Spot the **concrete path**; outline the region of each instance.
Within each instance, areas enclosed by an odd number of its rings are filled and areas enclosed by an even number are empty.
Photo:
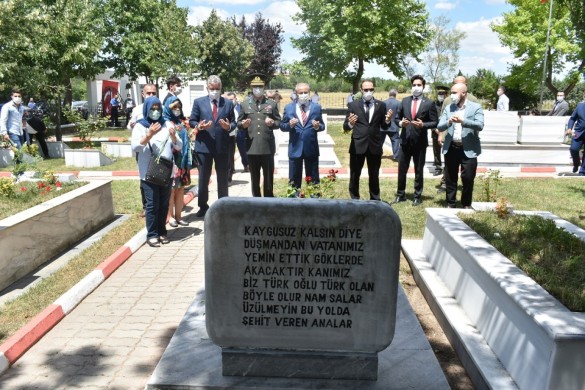
[[[155,248],[144,245],[117,270],[0,377],[0,388],[5,389],[143,389],[180,321],[194,298],[204,279],[203,219],[195,219],[194,214],[197,210],[196,201],[192,201],[191,210],[184,219],[191,222],[189,226],[169,230],[170,244]],[[230,196],[250,196],[249,174],[237,173],[230,189]],[[216,187],[212,184],[210,191],[210,201],[217,198]]]

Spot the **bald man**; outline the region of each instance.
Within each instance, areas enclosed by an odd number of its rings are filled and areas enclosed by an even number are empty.
[[[473,190],[477,167],[477,158],[481,153],[479,133],[484,128],[484,116],[482,108],[479,103],[472,102],[467,99],[467,86],[463,83],[457,83],[451,87],[451,104],[442,111],[437,129],[445,134],[442,152],[445,160],[445,167],[444,174],[446,186],[446,199],[448,208],[454,208],[458,205],[456,200],[459,171],[461,167],[461,177],[463,186],[461,196],[461,207],[466,208],[471,208]]]

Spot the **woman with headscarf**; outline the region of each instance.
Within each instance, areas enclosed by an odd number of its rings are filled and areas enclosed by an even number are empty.
[[[180,100],[175,96],[171,96],[165,101],[163,112],[163,116],[168,125],[174,127],[177,135],[182,141],[182,150],[173,150],[174,158],[173,180],[169,203],[168,218],[170,226],[174,227],[183,226],[189,226],[188,222],[182,220],[181,213],[184,205],[183,201],[184,195],[184,187],[191,184],[190,172],[192,155],[190,151],[190,145],[188,133],[180,118],[182,117],[182,105]]]
[[[149,97],[144,101],[143,110],[143,119],[139,120],[133,129],[131,145],[134,152],[138,153],[138,167],[141,184],[146,199],[145,216],[147,232],[147,242],[150,246],[158,247],[162,244],[170,243],[167,237],[166,222],[171,186],[162,186],[146,181],[145,177],[152,154],[168,160],[173,159],[173,150],[181,150],[183,144],[181,138],[177,136],[174,126],[169,126],[162,116],[162,105],[158,97]]]

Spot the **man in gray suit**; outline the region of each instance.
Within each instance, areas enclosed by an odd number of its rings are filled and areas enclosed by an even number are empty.
[[[440,132],[446,132],[443,145],[443,153],[445,157],[445,174],[447,207],[456,208],[457,185],[459,168],[461,167],[461,177],[463,186],[461,196],[461,204],[463,208],[471,208],[473,190],[477,167],[477,158],[481,153],[479,133],[484,128],[484,115],[480,104],[467,100],[467,86],[461,82],[452,86],[451,91],[451,98],[452,102],[442,113],[437,127]]]
[[[556,100],[555,104],[553,108],[547,115],[548,116],[562,116],[566,115],[569,110],[569,106],[566,100],[565,99],[565,95],[563,91],[558,91],[557,94]]]
[[[392,158],[394,161],[398,161],[400,148],[400,136],[399,131],[400,129],[393,119],[390,124],[390,126],[386,131],[381,127],[383,141],[384,141],[386,133],[390,139],[392,147],[393,154]],[[392,110],[393,114],[397,112],[400,105],[400,101],[396,99],[397,95],[397,90],[392,88],[389,92],[389,98],[384,102],[386,106],[386,110]]]

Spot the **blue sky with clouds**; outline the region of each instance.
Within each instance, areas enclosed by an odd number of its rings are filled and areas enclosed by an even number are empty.
[[[447,16],[451,21],[452,26],[466,32],[467,36],[461,43],[459,68],[466,74],[473,74],[478,68],[487,68],[494,71],[499,75],[507,74],[508,64],[514,59],[509,50],[501,46],[496,34],[491,31],[490,23],[499,21],[502,14],[513,9],[503,0],[426,0],[427,9],[432,17],[443,15]],[[243,14],[249,22],[257,12],[261,12],[264,18],[269,19],[271,23],[280,22],[285,32],[282,59],[291,62],[302,58],[301,54],[290,45],[290,37],[299,36],[305,27],[296,25],[291,18],[299,9],[294,1],[246,0],[178,0],[178,5],[190,9],[189,18],[191,24],[197,24],[208,17],[212,9],[216,9],[219,15],[224,18],[236,16],[239,20]],[[384,68],[375,64],[367,64],[364,76],[393,77]]]

